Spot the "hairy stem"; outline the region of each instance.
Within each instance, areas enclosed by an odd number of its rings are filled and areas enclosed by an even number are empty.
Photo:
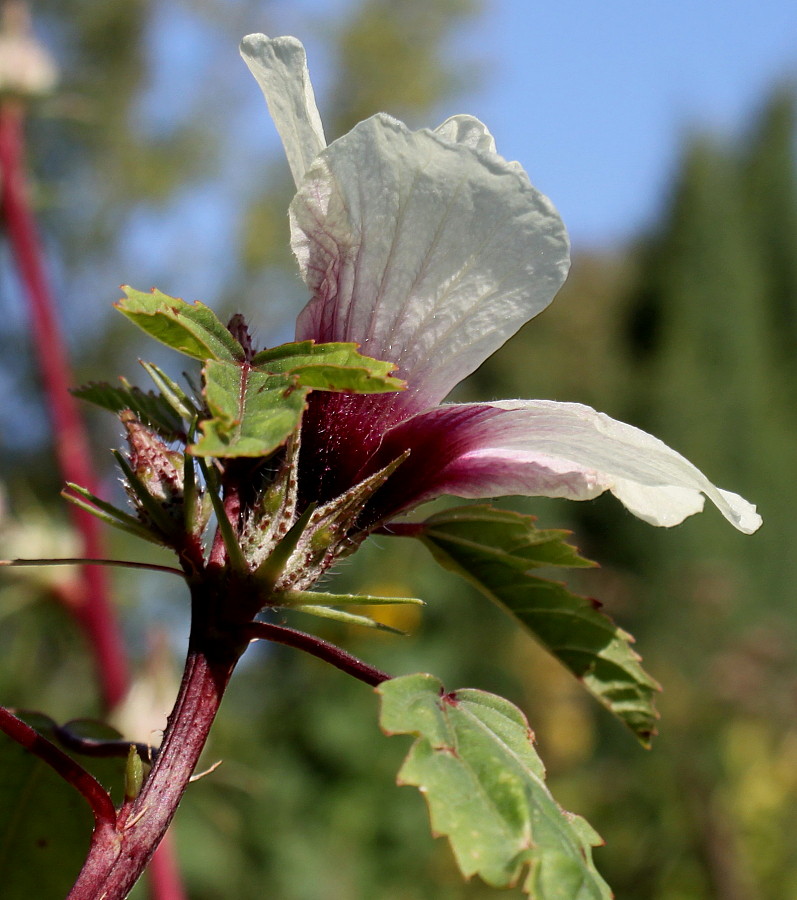
[[[115,828],[96,830],[87,861],[66,900],[122,900],[130,891],[149,861],[171,822],[201,753],[236,661],[235,655],[213,653],[213,648],[197,646],[191,641],[181,687],[164,736],[164,740],[151,770],[137,798],[121,808]]]

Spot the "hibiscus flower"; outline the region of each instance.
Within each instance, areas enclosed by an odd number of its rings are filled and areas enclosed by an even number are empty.
[[[444,403],[448,393],[523,325],[549,304],[567,275],[570,246],[563,223],[550,201],[534,188],[520,165],[498,156],[491,133],[475,117],[455,116],[433,130],[412,131],[386,114],[376,114],[327,146],[307,69],[304,48],[295,38],[249,35],[242,43],[242,55],[261,87],[284,146],[297,189],[290,207],[291,243],[311,297],[297,319],[296,339],[323,342],[356,341],[366,355],[393,362],[408,390],[389,394],[358,395],[314,391],[303,420],[299,491],[304,500],[330,501],[407,452],[407,458],[370,501],[364,524],[374,524],[445,493],[471,499],[515,494],[589,500],[608,490],[638,517],[654,525],[671,526],[700,511],[707,496],[736,528],[750,534],[762,524],[754,506],[736,494],[715,487],[694,465],[655,437],[581,404],[538,400],[512,400],[478,403]]]

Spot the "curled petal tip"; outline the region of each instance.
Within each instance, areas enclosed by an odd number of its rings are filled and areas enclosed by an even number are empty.
[[[726,516],[737,529],[746,534],[751,534],[755,532],[761,527],[763,520],[757,510],[755,505],[750,503],[739,495],[725,490],[718,490],[727,503],[727,513],[723,511]]]

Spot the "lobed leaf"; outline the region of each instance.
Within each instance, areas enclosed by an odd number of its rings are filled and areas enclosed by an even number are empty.
[[[592,864],[591,849],[602,841],[585,821],[560,809],[544,782],[544,767],[534,748],[532,734],[521,711],[501,697],[472,689],[446,693],[440,681],[430,675],[416,674],[388,680],[376,688],[381,697],[380,725],[387,734],[412,734],[417,737],[398,775],[398,783],[417,786],[427,800],[433,834],[447,836],[464,878],[477,874],[489,885],[501,888],[515,886],[524,875],[523,891],[536,900],[611,900],[611,892]]]
[[[163,343],[181,353],[202,361],[210,359],[232,361],[244,361],[245,355],[242,347],[210,308],[198,302],[190,304],[178,298],[171,297],[156,289],[147,294],[123,285],[125,296],[116,304],[116,308],[148,334]]]
[[[283,444],[299,425],[306,403],[306,398],[309,388],[298,386],[295,377],[287,374],[268,374],[245,363],[211,360],[204,366],[205,396],[211,417],[199,423],[202,434],[198,442],[189,449],[194,456],[233,457],[258,457],[267,456]]]
[[[388,374],[396,368],[395,364],[360,355],[357,343],[331,343],[317,344],[309,340],[287,344],[261,351],[252,360],[253,365],[271,373],[283,373],[295,375],[302,386],[323,390],[362,393],[389,392],[404,389],[406,383]]]
[[[541,643],[579,678],[593,695],[632,730],[643,745],[648,746],[658,718],[653,701],[659,686],[641,667],[639,655],[632,648],[633,638],[598,609],[595,602],[570,592],[565,584],[536,577],[529,571],[543,565],[566,566],[592,565],[562,540],[567,532],[536,530],[533,517],[482,506],[467,506],[446,511],[428,518],[418,536],[442,566],[462,576],[516,619]]]
[[[116,413],[130,409],[140,421],[154,429],[160,436],[167,440],[173,440],[185,435],[185,426],[182,419],[175,410],[170,402],[163,395],[144,391],[131,384],[124,378],[120,378],[120,385],[116,386],[103,382],[93,382],[71,391],[74,396]]]

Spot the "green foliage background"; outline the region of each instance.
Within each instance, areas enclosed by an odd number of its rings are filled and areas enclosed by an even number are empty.
[[[794,94],[786,89],[763,101],[760,118],[737,144],[698,135],[687,144],[667,209],[655,231],[613,254],[576,253],[573,274],[558,300],[459,389],[458,399],[534,396],[585,402],[652,431],[697,463],[715,481],[757,502],[766,524],[752,539],[736,534],[712,509],[673,531],[651,530],[606,499],[583,505],[531,500],[507,505],[538,515],[544,527],[572,527],[579,547],[603,568],[581,574],[578,589],[601,599],[621,625],[635,634],[648,671],[662,683],[660,736],[646,753],[561,669],[464,584],[432,565],[424,548],[409,541],[375,538],[334,577],[334,590],[424,597],[427,609],[399,608],[391,622],[413,632],[407,640],[329,625],[323,633],[394,674],[431,671],[449,685],[479,687],[505,695],[527,712],[560,802],[588,819],[608,841],[595,860],[620,899],[643,900],[776,900],[797,895],[797,752],[794,603],[797,483],[789,467],[797,452],[797,254],[797,172],[794,153]],[[105,313],[122,279],[254,314],[262,328],[287,329],[291,303],[302,300],[286,251],[289,184],[282,160],[248,171],[246,191],[236,191],[228,144],[247,142],[230,109],[230,85],[204,93],[170,122],[141,127],[141,105],[159,74],[152,58],[152,32],[166,5],[150,0],[111,5],[103,0],[43,1],[34,11],[64,66],[62,88],[32,111],[29,136],[39,215],[67,325],[81,381],[135,373],[136,333]],[[176,822],[177,844],[191,898],[450,900],[498,896],[478,883],[463,885],[444,842],[430,839],[422,798],[393,780],[410,741],[378,735],[376,698],[367,687],[291,650],[253,650],[232,685],[206,758],[225,764],[190,790]],[[453,32],[478,12],[471,0],[363,0],[334,23],[305,22],[316,39],[325,30],[331,82],[325,120],[330,137],[381,108],[421,125],[460,82],[446,49]],[[2,523],[3,555],[67,555],[70,547],[34,371],[18,347],[33,340],[5,258],[1,283],[0,371],[9,401],[3,413],[2,471],[10,501]],[[78,633],[52,597],[69,586],[68,574],[27,572],[0,585],[0,701],[41,710],[61,720],[97,713],[97,697]],[[163,577],[118,574],[115,583],[126,630],[144,685],[177,672],[186,622],[185,597]],[[222,279],[185,249],[163,259],[134,250],[136,234],[180,214],[182,198],[212,181],[227,186],[240,226]],[[180,18],[215,35],[218,55],[202,69],[206,76],[235,66],[235,43],[247,30],[270,28],[268,3],[207,1],[177,5]],[[99,466],[108,461],[101,449],[120,440],[111,423],[92,416]],[[109,535],[113,555],[151,559],[149,549]]]

